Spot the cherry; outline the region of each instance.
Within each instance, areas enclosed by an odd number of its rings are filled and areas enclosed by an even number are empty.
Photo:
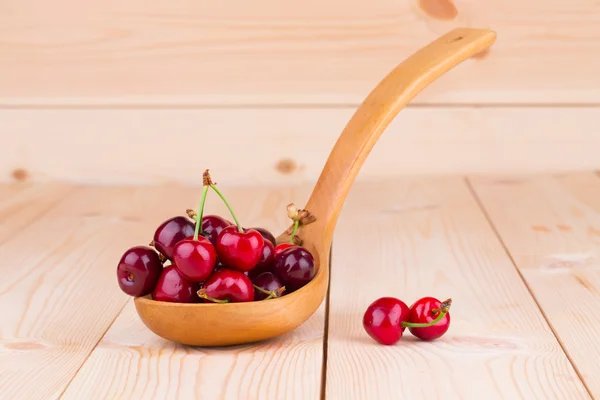
[[[210,276],[215,266],[217,257],[215,248],[208,239],[199,236],[197,239],[189,238],[182,240],[175,245],[173,253],[173,260],[174,264],[184,278],[193,282],[201,282]]]
[[[152,293],[152,298],[157,301],[184,303],[191,303],[200,302],[197,293],[200,285],[196,283],[186,280],[173,264],[164,268]]]
[[[301,246],[292,246],[279,253],[275,258],[273,269],[274,274],[288,287],[292,290],[296,290],[305,285],[312,280],[315,275],[314,259],[311,253]]]
[[[280,244],[275,246],[274,251],[274,257],[275,257],[283,251],[291,247],[293,247],[296,245],[292,243],[282,243]]]
[[[221,217],[216,215],[207,215],[202,218],[202,235],[208,239],[212,244],[214,246],[216,246],[217,239],[222,230],[226,227],[232,225],[232,223]]]
[[[237,226],[229,226],[222,231],[217,240],[216,250],[222,263],[233,269],[243,272],[252,270],[261,259],[263,254],[264,239],[257,230],[249,229],[244,229],[240,232]]]
[[[255,291],[254,300],[258,301],[264,299],[278,297],[282,295],[285,290],[285,288],[278,278],[274,274],[270,272],[263,272],[254,278],[252,282],[256,290]]]
[[[423,297],[411,305],[407,325],[411,333],[418,338],[429,341],[436,339],[442,336],[448,331],[450,323],[450,315],[448,311],[451,304],[451,299],[441,302],[435,298],[431,297]],[[410,325],[419,325],[418,324],[431,326],[418,327]]]
[[[271,242],[272,246],[276,246],[276,239],[272,233],[266,229],[258,227],[253,227],[255,228],[250,228],[257,231],[262,235],[265,240]]]
[[[264,272],[270,271],[273,265],[274,261],[274,247],[272,243],[268,240],[264,240],[264,242],[261,259],[259,261],[253,269],[248,272],[251,277],[255,277],[259,275]]]
[[[153,242],[156,249],[168,259],[172,260],[174,246],[180,241],[194,234],[195,224],[187,218],[182,216],[178,216],[169,219],[164,222],[156,229]]]
[[[244,273],[229,269],[222,269],[212,274],[203,284],[203,288],[198,291],[198,295],[202,298],[211,302],[221,303],[236,302],[246,302],[253,301],[255,295],[255,291],[251,281]]]
[[[154,249],[146,246],[136,246],[127,250],[122,256],[118,264],[117,270],[118,284],[122,291],[127,294],[135,297],[144,296],[152,292],[159,278],[163,265]]]
[[[408,320],[410,311],[408,306],[402,301],[396,298],[390,297],[382,297],[370,304],[363,316],[363,327],[370,337],[382,344],[386,345],[390,345],[394,344],[400,340],[405,329],[402,323]]]

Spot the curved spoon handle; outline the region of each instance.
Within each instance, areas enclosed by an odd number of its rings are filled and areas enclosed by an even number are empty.
[[[456,65],[489,47],[495,41],[496,35],[493,31],[477,29],[460,28],[453,30],[437,39],[409,57],[388,74],[366,98],[352,117],[334,146],[310,198],[305,208],[310,211],[317,217],[317,221],[303,227],[301,236],[323,249],[329,248],[340,211],[357,174],[374,145],[382,133],[402,108],[427,86]]]

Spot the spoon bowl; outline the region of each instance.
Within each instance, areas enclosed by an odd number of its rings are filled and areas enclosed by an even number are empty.
[[[360,105],[335,144],[305,208],[316,217],[316,221],[299,227],[297,235],[302,241],[302,246],[312,253],[315,260],[316,274],[312,281],[298,290],[278,298],[262,301],[220,304],[210,303],[187,304],[154,301],[149,296],[134,298],[136,309],[142,321],[151,331],[167,340],[182,344],[196,346],[225,346],[255,342],[279,336],[296,329],[315,313],[325,298],[329,282],[329,255],[336,222],[351,186],[363,163],[378,139],[389,124],[404,106],[433,81],[461,62],[483,51],[493,44],[496,36],[493,31],[480,29],[460,28],[451,31],[432,42],[409,57],[388,74],[375,88]],[[290,237],[286,230],[277,239],[277,243],[288,242]]]

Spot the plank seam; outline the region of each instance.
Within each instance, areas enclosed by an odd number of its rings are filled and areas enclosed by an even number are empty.
[[[327,368],[328,356],[328,345],[329,323],[330,297],[330,293],[332,277],[332,265],[333,243],[330,247],[329,260],[329,281],[327,291],[325,307],[324,325],[323,348],[322,368],[321,373],[321,388],[320,399],[323,400],[326,398]]]
[[[117,319],[121,314],[127,305],[131,300],[128,299],[119,310],[115,315],[115,316],[102,333],[102,334],[90,350],[87,355],[83,361],[79,366],[76,371],[68,381],[64,388],[59,395],[57,399],[62,399],[66,392],[75,379],[79,374],[84,365],[88,362],[93,352],[98,346],[99,344],[106,335],[109,330],[114,324]]]
[[[562,350],[591,399],[595,398],[591,390],[586,383],[581,372],[572,358],[549,318],[523,275],[517,265],[511,253],[492,220],[491,217],[477,193],[468,177],[464,177],[464,181],[467,187],[477,204],[480,210],[483,214],[493,232],[513,266],[518,275],[528,291],[543,317]]]

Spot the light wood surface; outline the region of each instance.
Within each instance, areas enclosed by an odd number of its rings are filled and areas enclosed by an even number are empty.
[[[353,188],[338,228],[332,258],[332,281],[330,295],[327,374],[327,399],[534,399],[588,399],[586,391],[528,291],[462,179],[448,179],[389,181],[359,184]],[[361,324],[363,313],[371,302],[382,296],[395,296],[410,305],[420,297],[431,296],[441,299],[452,298],[451,325],[448,333],[438,341],[426,343],[415,340],[408,331],[397,345],[387,348],[374,342],[364,331]]]
[[[0,216],[10,208],[10,220],[2,219],[2,227],[13,234],[0,240],[0,316],[0,400],[23,396],[31,400],[55,398],[77,399],[94,397],[115,399],[214,398],[249,400],[269,398],[318,399],[323,389],[327,398],[441,398],[445,399],[494,398],[527,399],[533,398],[590,399],[576,371],[598,399],[594,361],[597,357],[593,313],[596,308],[594,259],[575,258],[595,251],[597,244],[587,231],[597,217],[599,177],[589,174],[555,177],[488,177],[471,180],[483,205],[492,217],[489,224],[463,178],[395,179],[355,183],[339,220],[333,250],[330,300],[310,320],[286,336],[252,345],[223,348],[182,347],[162,340],[143,326],[132,304],[114,282],[114,263],[125,247],[142,242],[159,221],[196,204],[200,189],[169,185],[153,188],[113,187],[62,187],[67,195],[45,214],[26,222],[27,213],[14,213],[16,203],[31,210],[47,204],[40,193],[51,186],[0,184]],[[450,331],[439,341],[429,343],[415,342],[408,334],[397,346],[383,347],[370,340],[359,323],[368,303],[381,295],[396,295],[410,302],[423,295],[454,298]],[[292,199],[307,199],[311,185],[291,187],[259,186],[252,188],[222,187],[244,220],[274,230],[287,224],[286,214],[272,211]],[[501,243],[505,243],[539,304],[535,303]],[[207,206],[218,214],[226,211],[211,197]],[[514,205],[517,211],[505,210],[502,204]],[[519,211],[531,204],[534,211]]]
[[[42,181],[59,180],[80,183],[135,185],[173,183],[197,185],[199,163],[210,166],[223,182],[241,185],[260,184],[281,184],[292,185],[304,180],[316,181],[332,147],[356,109],[351,107],[335,108],[262,109],[258,108],[227,109],[25,110],[0,110],[0,134],[4,151],[0,160],[0,182],[21,179]],[[408,105],[391,123],[372,151],[356,179],[363,180],[408,175],[466,174],[471,173],[522,174],[573,171],[600,168],[600,109],[589,107],[548,108],[414,107]],[[299,151],[306,147],[297,143],[301,136],[303,143],[310,143],[309,151]],[[177,155],[176,162],[161,161],[168,155]],[[232,159],[244,160],[244,168],[240,168]],[[25,170],[27,177],[14,173]],[[198,148],[203,148],[199,156],[194,155]]]
[[[600,180],[595,173],[551,177],[532,177],[528,179],[475,179],[473,185],[499,234],[536,299],[544,310],[567,353],[573,360],[590,391],[596,398],[600,398],[600,377],[597,364],[600,357],[600,324],[597,313],[600,308],[600,268],[597,263],[600,252]]]
[[[600,6],[592,0],[496,0],[484,2],[472,0],[372,0],[367,5],[361,0],[341,0],[290,2],[263,0],[248,2],[237,0],[209,1],[203,0],[91,2],[66,0],[43,1],[0,0],[0,104],[105,104],[359,104],[380,78],[416,49],[452,28],[464,26],[491,28],[501,33],[497,47],[485,55],[470,60],[464,68],[451,73],[415,100],[420,103],[600,103],[600,29]]]

